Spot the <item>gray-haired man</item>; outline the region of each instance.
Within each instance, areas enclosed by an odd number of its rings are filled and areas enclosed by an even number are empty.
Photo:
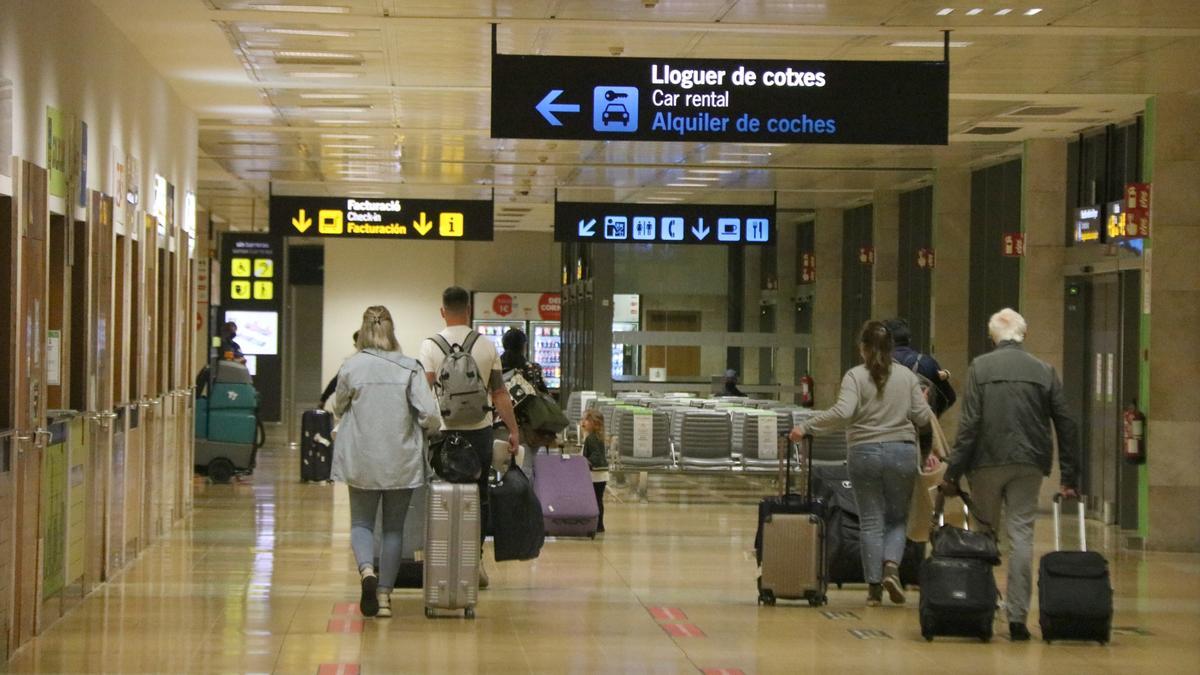
[[[1062,495],[1075,498],[1079,450],[1077,424],[1068,413],[1060,380],[1053,367],[1024,351],[1023,344],[1027,328],[1025,319],[1008,307],[990,317],[988,328],[996,349],[975,359],[970,365],[957,436],[942,489],[949,494],[957,493],[957,482],[962,475],[968,475],[977,516],[997,528],[1003,506],[1010,546],[1006,595],[1011,638],[1016,642],[1030,639],[1026,623],[1032,587],[1032,544],[1039,492],[1043,477],[1050,474],[1053,458],[1052,422],[1058,440]]]

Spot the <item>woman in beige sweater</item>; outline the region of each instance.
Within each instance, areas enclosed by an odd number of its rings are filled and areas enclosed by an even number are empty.
[[[882,322],[869,321],[863,327],[859,342],[863,364],[850,369],[843,378],[837,402],[833,407],[819,412],[792,431],[791,438],[797,441],[807,434],[821,435],[845,428],[848,448],[848,469],[860,515],[862,561],[865,578],[869,585],[867,606],[878,606],[885,588],[893,602],[900,604],[906,600],[897,571],[905,549],[908,509],[913,485],[918,469],[918,449],[915,425],[922,427],[928,426],[933,415],[921,391],[918,378],[907,368],[892,366],[893,339]]]

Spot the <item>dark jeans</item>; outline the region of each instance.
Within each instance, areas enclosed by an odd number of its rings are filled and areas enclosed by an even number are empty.
[[[480,503],[480,535],[482,543],[490,527],[490,505],[488,495],[488,485],[490,468],[492,463],[494,433],[491,427],[477,430],[447,430],[445,434],[455,434],[466,440],[475,451],[478,457],[482,471],[478,480],[478,484]]]
[[[605,531],[604,522],[604,503],[603,498],[606,487],[606,482],[594,482],[593,485],[599,512],[597,531]]]

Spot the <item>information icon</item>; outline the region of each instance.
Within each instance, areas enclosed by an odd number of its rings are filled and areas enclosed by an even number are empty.
[[[654,240],[656,231],[656,218],[642,216],[633,218],[633,239],[643,241]]]
[[[675,217],[663,217],[661,223],[661,238],[665,241],[682,241],[684,237],[684,219],[681,217]]]
[[[605,216],[604,223],[604,238],[611,240],[624,240],[628,238],[628,219],[624,216]]]
[[[718,229],[717,233],[719,241],[733,242],[741,240],[741,220],[737,218],[718,218]]]
[[[638,127],[638,114],[639,90],[635,87],[613,86],[599,86],[594,88],[593,101],[593,127],[595,131],[606,132],[635,132]]]

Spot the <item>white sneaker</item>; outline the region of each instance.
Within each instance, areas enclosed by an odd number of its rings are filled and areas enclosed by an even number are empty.
[[[377,593],[378,610],[376,616],[378,618],[391,618],[393,615],[390,603],[390,594],[381,591]]]

